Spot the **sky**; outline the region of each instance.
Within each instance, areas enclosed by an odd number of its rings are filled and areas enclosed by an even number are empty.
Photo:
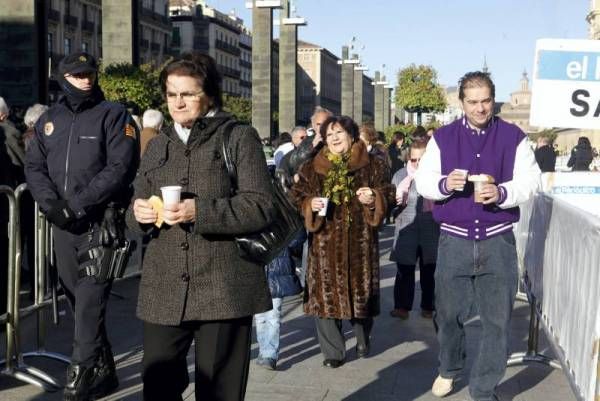
[[[356,49],[363,63],[370,69],[365,73],[372,77],[375,70],[385,71],[389,83],[395,86],[398,71],[412,63],[430,65],[437,70],[439,83],[446,86],[455,86],[463,73],[481,69],[485,58],[495,84],[497,101],[508,101],[512,92],[518,90],[523,70],[527,71],[531,80],[536,40],[542,38],[586,39],[588,34],[588,25],[585,19],[590,7],[590,0],[387,0],[295,0],[297,15],[306,18],[308,25],[299,28],[298,39],[321,45],[339,57],[342,45],[346,45],[355,37]],[[234,10],[244,21],[245,25],[251,28],[251,10],[245,8],[245,0],[206,0],[207,4],[223,12]],[[275,37],[279,31],[275,26]]]

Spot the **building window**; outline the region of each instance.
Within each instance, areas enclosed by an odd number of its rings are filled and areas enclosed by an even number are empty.
[[[89,46],[87,42],[82,42],[81,49],[82,51],[87,53],[89,48]]]
[[[69,38],[65,38],[64,41],[64,54],[67,55],[71,54],[71,39]]]
[[[47,50],[48,54],[52,54],[53,50],[53,33],[48,33],[47,36],[48,43],[47,44]]]
[[[86,4],[82,4],[82,18],[84,21],[88,21],[88,8]]]
[[[71,15],[70,8],[70,0],[65,0],[65,15]]]

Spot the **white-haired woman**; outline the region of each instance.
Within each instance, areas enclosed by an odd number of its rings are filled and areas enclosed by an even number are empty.
[[[141,134],[140,141],[140,147],[141,154],[142,156],[149,141],[156,136],[157,136],[163,124],[164,118],[163,114],[158,110],[153,109],[149,109],[144,112],[142,119],[142,123],[143,127]]]

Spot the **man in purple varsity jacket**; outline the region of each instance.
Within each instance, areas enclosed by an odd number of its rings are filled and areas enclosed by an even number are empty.
[[[495,88],[488,74],[481,72],[471,72],[462,77],[459,83],[459,96],[465,116],[437,130],[427,147],[415,177],[418,192],[425,197],[436,201],[433,214],[441,229],[438,253],[438,264],[435,276],[435,321],[440,348],[439,361],[439,374],[432,386],[432,393],[441,398],[452,391],[455,378],[463,370],[465,362],[465,339],[464,322],[469,319],[471,309],[479,312],[482,327],[481,344],[470,374],[469,391],[475,401],[497,400],[494,390],[504,375],[508,352],[508,328],[518,280],[517,258],[512,224],[519,220],[519,204],[530,198],[540,187],[540,172],[526,136],[518,127],[493,116]],[[475,203],[473,183],[465,179],[464,170],[470,175],[484,174],[493,177],[493,183],[484,184],[481,190],[482,203]]]

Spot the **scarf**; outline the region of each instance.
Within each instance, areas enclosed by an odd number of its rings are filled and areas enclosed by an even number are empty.
[[[69,105],[73,111],[77,111],[81,109],[82,106],[89,102],[92,103],[99,100],[103,100],[104,96],[98,84],[98,78],[94,83],[91,90],[82,90],[77,88],[67,81],[67,80],[63,75],[59,74],[57,77],[57,81],[64,94]]]
[[[403,196],[402,203],[406,204],[408,200],[404,198],[404,193],[408,198],[408,194],[413,181],[416,170],[411,162],[409,161],[406,166],[407,175],[399,184],[397,188],[396,197]],[[423,201],[423,212],[432,212],[434,202],[428,199],[424,198]]]

